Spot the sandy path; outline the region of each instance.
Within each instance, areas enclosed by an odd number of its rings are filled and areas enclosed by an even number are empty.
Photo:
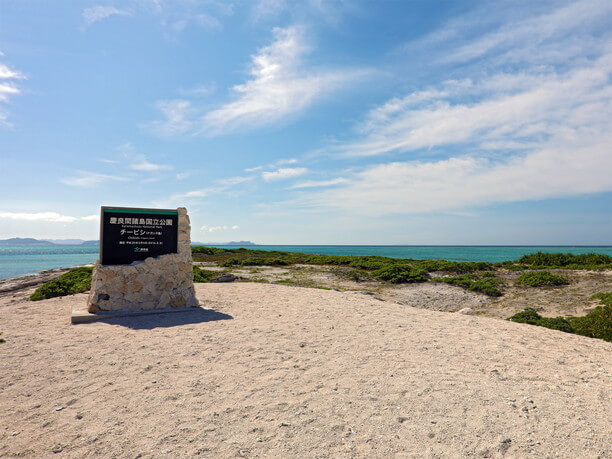
[[[511,456],[611,457],[610,381],[612,345],[602,341],[494,319],[416,309],[371,298],[365,295],[273,285],[247,284],[197,284],[198,296],[205,307],[216,310],[122,319],[109,323],[69,325],[70,302],[85,302],[85,295],[29,303],[0,301],[0,328],[8,342],[0,345],[0,455],[54,456],[53,449],[68,457],[117,456],[123,457],[232,456],[304,457],[397,456],[419,457],[458,456],[492,457]]]

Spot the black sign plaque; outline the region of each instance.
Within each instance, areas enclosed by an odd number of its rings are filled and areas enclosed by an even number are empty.
[[[111,207],[101,207],[100,259],[102,265],[125,265],[130,263],[165,254],[177,253],[178,235],[178,210]]]

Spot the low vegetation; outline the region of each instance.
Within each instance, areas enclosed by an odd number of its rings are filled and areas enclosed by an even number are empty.
[[[602,293],[597,293],[591,296],[590,299],[599,299],[603,305],[612,307],[612,292],[600,292]]]
[[[508,320],[519,323],[525,323],[576,334],[593,338],[602,339],[612,343],[612,305],[608,304],[602,306],[598,306],[591,312],[583,316],[575,317],[557,317],[555,318],[543,317],[533,308],[527,308],[523,311],[511,316]]]
[[[555,286],[568,285],[569,281],[566,277],[554,274],[548,271],[542,270],[540,271],[531,271],[523,273],[517,280],[517,283],[531,287],[550,286]]]
[[[43,284],[28,298],[32,301],[35,301],[79,293],[87,291],[91,288],[91,281],[93,268],[89,267],[78,267],[70,270],[56,279]]]
[[[591,269],[595,270],[608,269],[612,268],[612,256],[603,254],[591,253],[576,255],[568,253],[548,253],[538,252],[522,256],[517,262],[532,269],[535,268],[540,269],[544,268],[551,269]]]
[[[364,278],[371,277],[395,283],[426,281],[428,277],[427,273],[439,271],[460,274],[494,270],[495,266],[491,263],[483,262],[456,262],[444,260],[429,260],[399,259],[377,256],[316,255],[291,252],[252,250],[244,248],[232,249],[227,249],[208,247],[192,247],[194,261],[214,262],[221,267],[262,266],[283,266],[295,264],[302,264],[340,266],[350,267],[354,269],[352,276]]]
[[[502,280],[495,277],[494,273],[487,272],[478,274],[471,273],[453,277],[442,277],[435,279],[438,281],[461,287],[471,291],[482,293],[488,296],[497,297],[503,294],[500,288],[503,284]]]
[[[1,335],[4,333],[0,332],[0,339],[0,343],[4,343],[6,342],[4,338],[1,337]]]
[[[219,273],[212,271],[204,270],[200,268],[197,266],[193,266],[194,282],[198,283],[202,283],[209,282],[215,276],[219,274]]]
[[[427,271],[421,268],[416,268],[408,266],[396,265],[388,265],[374,271],[372,274],[374,278],[398,284],[399,283],[412,283],[425,282],[429,279],[429,275]]]

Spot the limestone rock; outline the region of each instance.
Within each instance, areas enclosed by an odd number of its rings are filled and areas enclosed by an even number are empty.
[[[194,307],[198,305],[193,284],[193,277],[189,217],[185,208],[178,208],[178,249],[176,254],[169,254],[148,258],[143,261],[137,261],[129,265],[101,265],[98,260],[94,268],[92,279],[92,287],[88,300],[88,311],[94,313],[99,311],[118,310],[131,310]]]

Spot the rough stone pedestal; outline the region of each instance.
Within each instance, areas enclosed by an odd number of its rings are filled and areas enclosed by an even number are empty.
[[[178,253],[152,257],[126,265],[114,266],[100,264],[99,259],[94,268],[92,280],[92,286],[88,301],[88,312],[95,313],[99,311],[143,310],[193,307],[198,306],[193,283],[192,257],[190,243],[190,221],[185,208],[178,208]]]

